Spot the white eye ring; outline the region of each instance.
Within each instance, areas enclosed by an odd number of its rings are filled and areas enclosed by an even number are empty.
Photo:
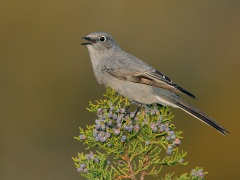
[[[99,39],[100,42],[102,43],[106,42],[106,37],[105,36],[101,36]]]

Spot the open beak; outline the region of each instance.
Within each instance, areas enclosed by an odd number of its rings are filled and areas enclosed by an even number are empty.
[[[81,38],[84,39],[88,41],[89,42],[84,42],[80,44],[82,45],[91,45],[96,42],[95,41],[95,40],[87,36]]]

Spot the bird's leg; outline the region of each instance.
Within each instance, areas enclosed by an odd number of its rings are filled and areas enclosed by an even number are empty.
[[[135,118],[138,112],[139,112],[140,107],[139,105],[135,113],[133,118]]]
[[[133,119],[135,119],[136,116],[142,106],[142,104],[138,104],[138,107],[134,115]]]
[[[132,118],[134,119],[139,111],[143,104],[140,103],[136,101],[132,100],[131,99],[130,104],[136,104],[138,107],[135,112],[133,117]],[[130,114],[128,111],[130,107],[131,106],[127,106],[126,109],[127,114]]]
[[[126,106],[126,113],[129,114],[128,109],[129,111],[130,106]]]
[[[126,115],[130,115],[130,111],[129,113],[128,111],[130,107],[133,102],[134,101],[130,101],[130,105],[128,106],[126,106],[125,111],[126,109],[125,114]]]

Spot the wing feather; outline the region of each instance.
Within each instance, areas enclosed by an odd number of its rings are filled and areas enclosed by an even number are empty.
[[[107,72],[111,75],[118,79],[123,80],[130,81],[136,83],[144,84],[169,90],[170,91],[178,93],[182,93],[187,95],[193,98],[196,98],[195,95],[194,95],[176,84],[172,82],[172,80],[159,71],[152,68],[146,70],[129,68],[114,68],[116,69],[111,68],[107,68],[106,71]]]

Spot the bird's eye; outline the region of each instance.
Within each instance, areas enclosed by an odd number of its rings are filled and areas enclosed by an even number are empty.
[[[99,39],[100,42],[104,43],[106,41],[106,37],[105,36],[101,36]]]

